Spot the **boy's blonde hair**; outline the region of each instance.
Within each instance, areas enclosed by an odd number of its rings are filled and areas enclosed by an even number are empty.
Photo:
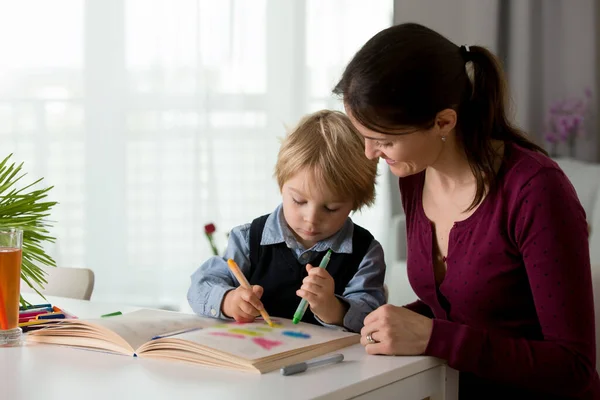
[[[327,110],[322,110],[305,116],[283,141],[279,153],[275,169],[275,176],[281,190],[285,182],[291,178],[300,171],[306,168],[313,174],[314,182],[321,189],[326,189],[342,199],[353,199],[353,210],[372,205],[375,199],[375,187],[377,172],[377,160],[370,160],[364,155],[365,150],[364,139],[351,123],[348,117],[339,111]]]

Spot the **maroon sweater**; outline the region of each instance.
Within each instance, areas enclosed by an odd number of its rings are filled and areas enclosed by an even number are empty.
[[[460,371],[460,399],[492,399],[524,394],[530,399],[572,398],[577,399],[600,399],[600,385],[595,362],[595,327],[587,227],[585,213],[569,180],[554,162],[546,156],[512,145],[507,145],[497,187],[489,193],[473,214],[465,220],[456,223],[450,232],[446,276],[438,288],[435,282],[432,259],[433,231],[421,204],[425,172],[400,179],[400,190],[406,217],[408,253],[407,268],[410,283],[420,300],[405,307],[433,318],[433,331],[425,354],[447,360],[449,366]]]

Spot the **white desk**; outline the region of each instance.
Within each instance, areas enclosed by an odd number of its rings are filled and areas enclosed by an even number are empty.
[[[262,375],[220,370],[170,361],[134,358],[78,349],[39,344],[27,344],[16,348],[0,348],[0,398],[14,400],[45,400],[84,399],[88,400],[111,399],[222,399],[284,399],[289,400],[318,398],[323,399],[378,399],[397,398],[415,400],[430,396],[431,400],[457,400],[458,373],[445,365],[441,360],[429,357],[402,357],[368,356],[360,344],[341,350],[346,359],[342,363],[313,369],[297,375],[284,377],[277,371]],[[50,302],[82,318],[94,317],[116,311],[129,312],[137,308],[68,299],[48,297]],[[39,298],[27,294],[28,301],[38,302]]]

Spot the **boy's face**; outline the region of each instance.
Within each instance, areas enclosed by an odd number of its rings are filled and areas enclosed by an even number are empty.
[[[283,209],[285,220],[299,242],[307,249],[311,248],[316,243],[333,235],[342,227],[353,207],[353,199],[340,199],[327,190],[323,190],[320,185],[315,184],[313,175],[305,168],[284,183],[282,189]]]

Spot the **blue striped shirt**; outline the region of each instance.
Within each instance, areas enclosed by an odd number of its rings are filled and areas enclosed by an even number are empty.
[[[225,294],[238,286],[237,281],[228,268],[226,260],[230,258],[236,262],[244,274],[248,276],[250,270],[249,249],[250,223],[233,228],[230,233],[228,245],[223,257],[213,256],[200,266],[191,277],[191,285],[188,291],[188,301],[194,312],[200,315],[226,319],[221,310],[222,302]],[[337,297],[349,306],[343,321],[343,327],[354,332],[359,332],[363,325],[364,318],[371,312],[385,303],[384,286],[385,267],[383,250],[379,242],[373,239],[353,278],[349,282],[342,295]],[[311,249],[306,249],[297,241],[285,222],[283,215],[283,208],[281,204],[269,216],[265,224],[260,245],[270,245],[284,242],[301,265],[311,263],[319,253],[330,249],[335,253],[352,253],[352,241],[354,224],[349,217],[340,230],[329,238],[318,242]],[[317,318],[324,326],[335,327],[321,321]]]

